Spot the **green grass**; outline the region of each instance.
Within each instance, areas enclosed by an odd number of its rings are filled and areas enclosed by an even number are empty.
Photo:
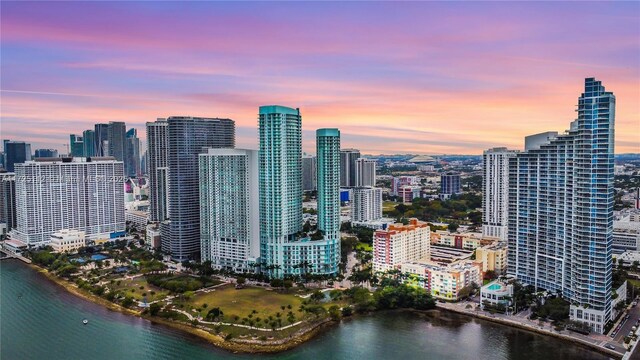
[[[383,204],[383,212],[386,212],[394,210],[396,205],[400,204],[400,203],[392,201],[384,201]]]
[[[639,287],[640,289],[640,280],[631,278],[627,278],[627,281],[631,284],[636,287]]]
[[[120,291],[125,294],[131,296],[137,300],[142,300],[144,294],[146,294],[147,301],[153,301],[161,299],[167,296],[169,292],[168,291],[147,283],[146,279],[143,277],[139,277],[132,280],[119,280],[121,281],[120,285],[115,284],[106,284],[109,288],[116,291]],[[152,290],[156,293],[154,295],[150,294]],[[143,289],[139,289],[142,285]]]
[[[283,294],[272,290],[268,290],[258,287],[249,287],[237,290],[233,285],[218,287],[213,291],[206,293],[199,293],[185,303],[185,310],[188,307],[201,309],[200,313],[204,318],[209,310],[216,307],[220,308],[224,315],[222,320],[226,322],[235,322],[240,323],[243,318],[248,318],[251,314],[254,321],[257,318],[266,319],[270,316],[276,320],[276,313],[281,313],[282,325],[288,325],[287,315],[290,310],[295,316],[295,321],[301,320],[305,315],[297,309],[303,303],[301,298],[292,294]],[[267,327],[263,321],[255,326]],[[257,311],[257,314],[252,314],[253,309]],[[239,321],[233,318],[238,315]],[[286,308],[291,304],[291,309]],[[285,306],[284,311],[280,306]],[[204,304],[208,305],[204,309]]]

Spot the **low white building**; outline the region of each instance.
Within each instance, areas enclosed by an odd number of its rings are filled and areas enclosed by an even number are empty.
[[[482,309],[484,309],[486,305],[502,305],[508,308],[512,304],[513,294],[513,285],[509,284],[496,280],[485,285],[481,287],[480,294],[480,304]]]
[[[77,230],[69,229],[64,229],[54,233],[50,235],[50,241],[49,245],[53,248],[54,252],[75,252],[80,248],[86,246],[85,232]]]

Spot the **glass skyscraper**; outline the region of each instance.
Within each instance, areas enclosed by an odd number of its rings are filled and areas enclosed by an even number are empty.
[[[605,323],[611,318],[612,221],[613,216],[614,191],[613,186],[615,97],[593,78],[587,78],[583,95],[578,100],[577,117],[565,134],[544,133],[526,138],[525,151],[510,158],[509,173],[508,273],[517,277],[521,281],[541,289],[560,292],[571,302],[570,319],[585,322],[596,332],[603,333]]]
[[[340,220],[339,216],[340,144],[339,131],[335,129],[319,129],[317,135],[318,230],[313,234],[302,233],[302,165],[301,116],[299,110],[281,106],[262,106],[259,111],[259,184],[260,234],[260,258],[263,271],[277,277],[294,274],[301,275],[308,273],[325,274],[333,274],[337,272],[340,258],[339,235]]]

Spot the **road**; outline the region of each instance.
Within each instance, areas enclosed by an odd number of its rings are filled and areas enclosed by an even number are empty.
[[[620,330],[616,334],[614,338],[614,342],[622,343],[624,338],[624,337],[628,335],[632,328],[640,318],[640,306],[633,306],[629,311],[629,319],[625,320]]]

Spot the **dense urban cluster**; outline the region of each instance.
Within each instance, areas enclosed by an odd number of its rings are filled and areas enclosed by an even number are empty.
[[[93,295],[153,317],[188,324],[249,345],[290,338],[317,325],[357,313],[404,308],[429,311],[437,306],[454,311],[489,314],[523,324],[550,321],[553,331],[583,335],[610,334],[618,343],[608,348],[636,343],[635,327],[629,334],[621,334],[640,282],[640,163],[636,157],[614,159],[615,96],[594,78],[587,78],[577,106],[577,117],[565,133],[547,132],[525,137],[523,151],[494,147],[477,156],[367,155],[342,143],[339,128],[317,129],[314,154],[303,153],[301,109],[270,105],[258,108],[258,150],[235,148],[235,123],[232,119],[173,116],[146,123],[146,152],[133,127],[127,131],[123,121],[97,125],[79,135],[71,134],[66,154],[60,155],[56,149],[37,149],[32,156],[29,143],[4,140],[0,178],[2,247],[7,254],[35,263]]]

